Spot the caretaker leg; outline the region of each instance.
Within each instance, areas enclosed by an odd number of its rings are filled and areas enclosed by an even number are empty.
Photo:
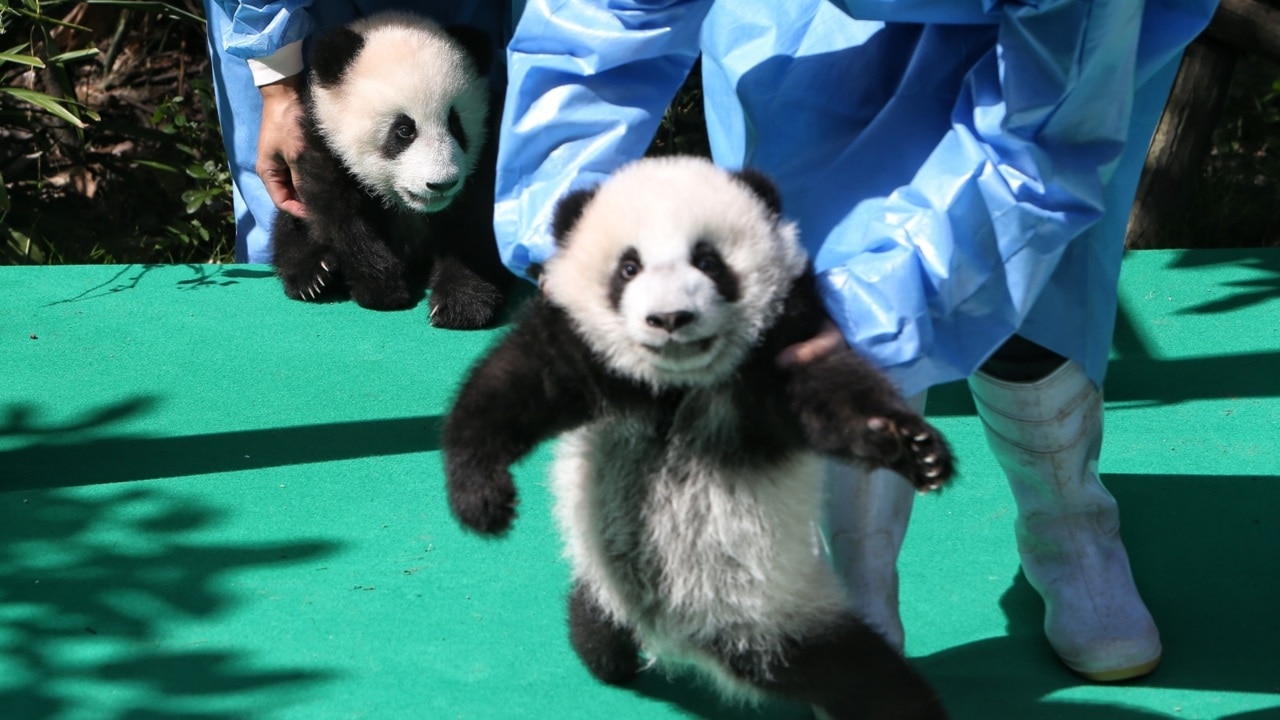
[[[904,646],[904,631],[899,612],[899,580],[897,561],[904,539],[916,491],[903,477],[889,470],[871,470],[830,459],[827,464],[827,536],[834,567],[850,597],[854,612],[883,634],[891,646],[901,653]],[[926,393],[908,398],[908,402],[915,411],[923,411]]]
[[[1117,503],[1100,481],[1097,467],[1103,427],[1101,393],[1080,366],[1016,336],[969,381],[990,446],[1008,478],[1018,509],[1016,532],[1023,571],[1031,585],[1042,595],[1046,606],[1045,631],[1051,645],[1067,666],[1094,682],[1124,680],[1152,672],[1162,657],[1158,630],[1135,585],[1120,533]]]
[[[790,642],[779,659],[765,668],[756,667],[752,657],[729,658],[727,665],[742,677],[765,691],[788,699],[813,705],[819,716],[839,720],[939,720],[948,716],[933,690],[919,673],[875,630],[851,614],[845,614],[832,625],[821,629],[808,638]]]
[[[576,582],[569,595],[568,604],[570,639],[572,646],[588,669],[597,679],[609,684],[621,684],[633,679],[640,669],[639,647],[630,631],[611,620],[582,584]]]

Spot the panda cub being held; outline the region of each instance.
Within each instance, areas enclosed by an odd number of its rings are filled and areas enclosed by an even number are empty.
[[[448,328],[477,328],[491,324],[502,304],[511,278],[499,260],[492,224],[495,161],[489,137],[492,127],[488,71],[494,52],[486,33],[467,27],[445,29],[425,17],[403,12],[382,12],[321,33],[310,53],[311,68],[304,94],[304,150],[296,162],[295,185],[307,211],[305,220],[279,211],[273,230],[273,262],[288,297],[312,302],[347,292],[361,306],[384,311],[412,307],[424,286],[429,286],[431,324]]]
[[[642,668],[642,653],[661,662],[700,667],[730,696],[750,699],[773,695],[811,704],[833,718],[940,718],[946,715],[930,685],[874,630],[853,613],[829,561],[814,549],[824,493],[823,454],[895,470],[922,491],[936,489],[951,477],[954,465],[946,442],[869,362],[847,347],[799,367],[780,367],[775,360],[783,348],[816,335],[824,317],[813,272],[793,224],[781,219],[778,194],[768,180],[753,172],[729,173],[700,158],[643,159],[624,167],[596,189],[572,193],[559,202],[552,226],[558,250],[540,274],[541,295],[530,301],[512,330],[470,371],[445,425],[443,443],[450,507],[461,524],[483,534],[501,534],[515,519],[516,490],[508,467],[545,440],[563,433],[550,481],[574,576],[568,604],[570,642],[588,669],[605,683],[625,683]]]

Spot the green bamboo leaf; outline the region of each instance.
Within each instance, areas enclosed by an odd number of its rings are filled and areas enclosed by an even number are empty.
[[[7,240],[7,244],[11,250],[18,255],[36,263],[44,263],[46,260],[44,255],[31,239],[30,237],[18,230],[10,228],[9,232],[10,236]]]
[[[174,165],[160,162],[140,159],[137,159],[133,161],[139,165],[166,172],[177,173],[181,172],[180,168]]]
[[[96,47],[89,48],[68,52],[49,58],[50,64],[60,64],[87,57],[95,56],[100,53]]]
[[[0,175],[0,212],[7,212],[10,208],[10,202],[6,187],[5,188],[3,175]]]
[[[46,14],[40,11],[38,4],[32,3],[28,3],[28,9],[17,10],[16,13],[31,20],[40,25],[55,25],[82,32],[91,32],[90,28],[59,19]]]
[[[78,128],[83,128],[87,126],[83,121],[64,106],[62,101],[46,94],[22,88],[2,87],[0,92],[4,92],[43,109],[71,123]]]
[[[0,52],[0,63],[7,62],[12,62],[38,68],[44,68],[45,64],[38,58],[30,55],[20,55],[13,52]]]

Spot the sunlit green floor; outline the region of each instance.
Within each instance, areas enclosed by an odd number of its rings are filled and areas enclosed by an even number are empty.
[[[286,300],[268,268],[257,266],[96,267],[0,268],[0,718],[298,718],[478,718],[805,718],[806,708],[779,704],[751,714],[724,708],[699,686],[650,674],[628,689],[594,683],[569,649],[562,619],[567,572],[547,507],[545,448],[517,469],[523,496],[519,525],[504,541],[484,540],[461,532],[446,511],[436,433],[463,372],[495,336],[430,330],[425,309],[379,314],[348,304],[310,305]],[[919,499],[901,565],[909,653],[938,688],[956,719],[1280,718],[1280,252],[1205,252],[1132,254],[1126,261],[1101,469],[1123,508],[1124,532],[1138,580],[1162,629],[1167,656],[1158,673],[1136,684],[1100,688],[1081,682],[1058,665],[1038,631],[1040,604],[1016,568],[1011,496],[993,466],[964,387],[935,389],[928,409],[961,456],[962,475],[951,492]]]

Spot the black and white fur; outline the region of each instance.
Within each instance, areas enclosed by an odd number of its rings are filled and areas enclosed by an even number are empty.
[[[494,154],[491,149],[490,86],[486,77],[493,53],[487,34],[468,28],[443,29],[431,20],[407,13],[385,11],[323,33],[312,50],[304,123],[306,148],[297,162],[296,187],[308,213],[305,220],[280,211],[273,229],[273,260],[288,297],[315,302],[345,289],[360,306],[384,310],[407,308],[417,301],[414,293],[429,283],[431,323],[442,328],[477,328],[490,324],[502,304],[510,277],[500,263],[492,228]]]
[[[750,172],[731,174],[697,158],[636,161],[596,189],[568,195],[558,206],[554,227],[559,249],[540,276],[542,291],[509,334],[471,371],[445,427],[444,446],[450,507],[464,525],[482,533],[503,533],[515,517],[516,492],[508,467],[540,442],[563,432],[551,481],[575,579],[568,603],[571,643],[591,672],[604,682],[624,683],[641,669],[641,655],[701,666],[730,694],[754,699],[768,693],[812,704],[834,718],[938,718],[946,716],[931,688],[883,638],[849,610],[846,596],[816,541],[824,487],[820,453],[895,469],[921,490],[937,488],[953,474],[948,445],[872,366],[848,348],[799,367],[780,367],[775,360],[782,348],[815,335],[824,319],[812,271],[792,224],[780,219],[777,194],[767,180]]]

